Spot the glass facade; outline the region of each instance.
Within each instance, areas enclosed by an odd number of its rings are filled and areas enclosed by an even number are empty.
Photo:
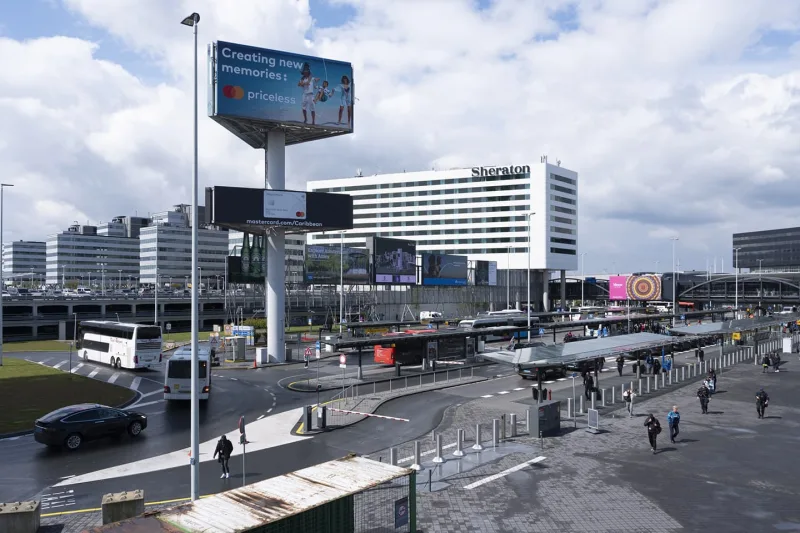
[[[796,228],[790,228],[733,234],[732,266],[737,267],[736,250],[738,247],[738,267],[754,270],[761,268],[765,270],[788,270],[800,267],[800,227]]]

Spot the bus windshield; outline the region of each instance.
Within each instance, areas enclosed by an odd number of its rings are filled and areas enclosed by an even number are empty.
[[[175,379],[191,379],[191,361],[187,360],[171,360],[169,363],[168,378]],[[207,361],[198,361],[199,369],[199,379],[205,379],[207,376]]]
[[[147,340],[160,339],[162,335],[160,327],[155,326],[145,327],[139,326],[137,329],[137,340]]]

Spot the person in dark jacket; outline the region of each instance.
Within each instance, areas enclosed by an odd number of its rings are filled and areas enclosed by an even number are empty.
[[[587,372],[584,377],[584,381],[585,393],[586,400],[590,400],[590,394],[594,387],[594,379],[591,374]]]
[[[765,354],[762,359],[762,373],[766,373],[771,363],[770,360],[769,355]]]
[[[644,423],[644,425],[647,429],[648,437],[650,446],[653,454],[657,453],[657,435],[661,432],[661,428],[660,423],[656,417],[651,413],[647,418]]]
[[[654,375],[658,375],[660,373],[661,369],[661,363],[659,359],[658,358],[654,358],[653,363],[653,373]]]
[[[616,359],[619,376],[622,376],[624,367],[625,360],[624,356],[621,355]]]
[[[701,404],[702,414],[708,414],[708,407],[710,396],[710,391],[704,383],[697,392],[697,396]]]
[[[698,352],[699,360],[701,363],[704,362],[704,351],[701,347]]]
[[[756,401],[758,417],[759,419],[763,419],[765,415],[765,411],[768,406],[769,402],[769,398],[767,394],[762,387],[756,395]]]
[[[222,468],[222,474],[219,478],[230,478],[228,463],[233,449],[233,445],[231,441],[227,439],[225,435],[222,435],[217,444],[213,457],[217,458]]]

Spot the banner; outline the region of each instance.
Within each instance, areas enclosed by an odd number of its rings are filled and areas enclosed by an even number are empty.
[[[654,275],[638,275],[627,278],[626,289],[627,299],[638,301],[648,301],[659,300],[661,296],[661,280],[660,276]]]
[[[432,253],[422,253],[422,285],[459,286],[466,286],[468,274],[468,262],[467,257],[462,256]]]
[[[627,276],[609,276],[609,300],[628,300],[627,289]]]
[[[344,284],[352,284],[369,285],[369,255],[366,249],[346,247],[343,248],[339,245],[307,245],[304,266],[304,279],[307,284],[338,285],[342,277]],[[342,257],[344,264],[340,265]]]
[[[378,284],[416,284],[416,242],[404,240],[379,237],[368,237],[367,242],[367,248],[371,251],[373,260],[374,282]]]
[[[475,262],[475,285],[480,286],[497,286],[497,261],[482,261],[480,260]]]

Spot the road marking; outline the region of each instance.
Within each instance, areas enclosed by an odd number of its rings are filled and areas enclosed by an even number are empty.
[[[560,382],[565,381],[569,378],[558,378],[556,381]]]
[[[271,413],[273,409],[274,408],[269,408],[267,411],[267,413]]]
[[[84,363],[79,363],[79,364],[71,369],[71,373],[75,373],[84,366],[85,366]]]
[[[99,369],[94,369],[96,370],[91,371],[89,375],[88,374],[88,378],[93,378],[99,373]]]
[[[54,366],[53,364],[53,368],[58,369],[63,366],[68,362],[66,361],[62,361],[58,363],[57,362]]]
[[[12,441],[18,440],[18,439],[22,437],[20,436],[15,436],[13,437],[9,437],[1,440]]]
[[[514,388],[513,391],[521,391],[526,389],[522,387],[517,387],[519,388]]]
[[[230,377],[231,380],[238,381],[238,378]]]
[[[493,475],[487,477],[465,486],[464,489],[471,490],[483,485],[491,482],[523,469],[530,465],[543,461],[546,457],[540,456],[515,466]]]
[[[260,420],[264,418],[265,416],[266,415],[261,415],[256,419],[259,420]]]
[[[157,394],[161,393],[163,391],[161,390],[156,390],[150,392],[141,394],[140,400],[142,398],[143,398]]]
[[[64,479],[67,479],[71,477],[74,477],[74,475],[67,475],[69,476],[65,476],[58,478],[62,480]],[[56,494],[62,494],[60,493],[53,493]]]
[[[350,414],[362,415],[362,416],[378,418],[399,421],[408,422],[411,420],[403,418],[380,415],[368,413],[349,410],[340,409],[336,408],[328,408],[328,410]]]
[[[135,377],[132,382],[129,388],[133,390],[138,390],[138,386],[139,387],[142,380],[142,378],[140,377]]]
[[[489,394],[481,396],[481,398],[490,398],[494,396],[492,394]]]
[[[501,395],[509,394],[511,392],[509,391],[501,391],[496,394]]]
[[[120,372],[116,372],[106,381],[110,384],[114,384],[120,376],[121,374]]]
[[[555,382],[554,380],[550,380],[548,381],[544,381],[545,384],[551,384]]]
[[[161,400],[157,400],[149,402],[134,404],[132,404],[129,408],[133,409],[134,408],[139,408],[157,404],[166,401],[162,399]]]

